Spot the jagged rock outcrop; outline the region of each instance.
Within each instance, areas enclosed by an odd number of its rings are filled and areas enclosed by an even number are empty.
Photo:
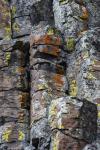
[[[1,10],[0,15],[0,150],[89,150],[100,150],[100,72],[100,53],[99,49],[100,43],[100,36],[99,38],[100,30],[100,4],[99,0],[94,1],[90,0],[29,0],[0,0],[0,7]]]

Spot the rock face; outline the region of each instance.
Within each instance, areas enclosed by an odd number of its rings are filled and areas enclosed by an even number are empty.
[[[88,0],[27,0],[0,0],[0,7],[1,10],[0,15],[0,150],[90,150],[100,150],[100,52],[99,48],[100,44],[100,36],[99,38],[100,31],[100,4],[99,0],[95,0],[95,2]]]

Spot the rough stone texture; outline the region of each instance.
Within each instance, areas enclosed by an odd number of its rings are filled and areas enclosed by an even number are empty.
[[[100,150],[100,49],[99,51],[100,43],[100,36],[99,38],[100,30],[100,0],[91,1],[93,0],[15,0],[0,0],[0,7],[1,10],[0,15],[0,150]]]

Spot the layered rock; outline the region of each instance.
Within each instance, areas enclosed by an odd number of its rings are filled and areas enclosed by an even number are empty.
[[[23,41],[16,42],[12,41],[13,42],[9,41],[9,43],[2,43],[2,45],[0,45],[1,50],[0,55],[0,102],[0,135],[1,139],[0,140],[0,144],[2,144],[0,148],[3,149],[14,149],[16,144],[16,149],[21,149],[27,145],[27,141],[29,140],[28,125],[29,127],[29,111],[28,113],[29,105],[29,101],[28,80],[26,66],[25,53],[25,48],[23,42]]]

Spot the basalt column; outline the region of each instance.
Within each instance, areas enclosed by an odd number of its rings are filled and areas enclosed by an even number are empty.
[[[69,84],[69,92],[70,96],[74,96],[80,98],[80,99],[84,99],[84,98],[90,101],[98,106],[98,140],[100,137],[100,122],[100,103],[100,98],[99,100],[100,94],[99,90],[100,88],[100,84],[99,80],[100,72],[100,51],[99,53],[100,40],[99,36],[100,30],[100,25],[99,27],[100,21],[100,1],[97,0],[94,2],[90,0],[89,1],[83,0],[76,0],[72,1],[64,0],[54,0],[53,2],[53,6],[55,22],[55,26],[61,30],[64,35],[66,51],[67,51],[67,66],[68,64],[67,71],[67,76]]]
[[[39,29],[40,27],[42,31],[42,34],[37,30],[38,33],[34,35],[33,33],[31,36],[31,43],[30,41],[31,47],[30,52],[31,80],[31,142],[32,146],[36,149],[42,150],[49,149],[50,146],[51,130],[49,126],[48,117],[48,109],[52,99],[58,98],[65,95],[65,92],[68,90],[66,76],[65,78],[66,66],[65,59],[66,55],[63,50],[61,46],[62,46],[62,39],[58,33],[58,35],[53,33],[54,32],[51,28],[47,26],[41,27],[39,25]]]
[[[0,46],[1,51],[0,52],[0,149],[4,149],[15,150],[15,149],[20,150],[26,147],[29,139],[28,131],[29,121],[29,115],[28,111],[29,107],[29,98],[28,83],[28,79],[26,67],[26,60],[25,58],[26,50],[22,41],[16,41],[18,42],[10,41],[8,42],[3,42]]]

